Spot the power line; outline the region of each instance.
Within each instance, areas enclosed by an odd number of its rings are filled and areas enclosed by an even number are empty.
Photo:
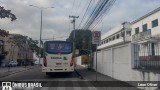
[[[95,28],[101,20],[102,18],[103,20],[103,16],[107,13],[106,12],[108,13],[110,9],[113,5],[116,0],[100,0],[97,4],[95,8],[92,12],[90,16],[86,22],[85,23],[83,27],[83,29],[89,29],[92,25],[93,27],[91,28]]]
[[[105,10],[107,11],[103,11],[103,14],[97,18],[99,18],[99,20],[97,20],[97,23],[90,29],[93,29],[97,26],[99,22],[103,20],[103,19],[108,13],[111,8],[115,2],[117,0],[112,0],[112,1],[108,3],[108,6]],[[101,17],[102,18],[100,18],[100,17]]]
[[[92,1],[93,0],[90,0],[90,1],[85,12],[81,21],[78,27],[79,28],[84,20],[85,17],[87,13],[89,8]]]
[[[102,0],[104,1],[101,0],[101,1],[98,8],[96,10],[88,21],[87,24],[86,23],[84,29],[88,29],[95,20],[101,13],[103,10],[105,6],[108,2],[110,0]]]
[[[90,21],[91,16],[93,15],[97,8],[98,5],[99,7],[100,2],[99,0],[95,7],[87,21],[85,23],[83,27],[84,30],[84,27],[87,23],[89,19]]]
[[[83,0],[80,0],[80,2],[77,6],[77,10],[76,10],[75,14],[79,11],[82,1]],[[77,15],[79,15],[78,13]]]
[[[75,0],[73,2],[73,3],[71,11],[71,15],[72,15],[73,9],[75,2]]]
[[[69,36],[64,36],[62,37],[54,37],[54,39],[60,38],[64,38]],[[44,40],[53,40],[53,38],[47,38],[45,39],[41,39]]]

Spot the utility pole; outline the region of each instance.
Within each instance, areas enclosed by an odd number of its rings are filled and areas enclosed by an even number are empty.
[[[76,18],[79,18],[79,16],[69,16],[69,18],[73,18],[74,19],[70,22],[73,23],[74,36],[74,41],[75,39],[75,24]]]
[[[54,39],[54,33],[53,35],[53,41]]]
[[[74,49],[73,56],[75,61],[75,24],[76,18],[79,18],[79,16],[69,16],[69,18],[73,18],[74,19],[70,22],[73,23],[74,36],[73,37],[73,51]]]
[[[46,9],[51,8],[55,8],[53,7],[40,7],[32,5],[28,5],[34,7],[35,7],[41,10],[41,17],[40,30],[40,38],[39,43],[40,41],[39,50],[39,64],[40,66],[41,54],[41,44],[42,38],[41,40],[42,36],[42,15],[43,17],[42,13],[43,15],[43,10]]]

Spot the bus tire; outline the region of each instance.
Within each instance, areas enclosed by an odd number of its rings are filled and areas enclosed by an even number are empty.
[[[51,75],[51,73],[47,72],[46,71],[46,75]]]

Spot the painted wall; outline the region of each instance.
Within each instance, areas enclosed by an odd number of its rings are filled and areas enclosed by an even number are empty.
[[[86,67],[86,65],[82,65],[82,58],[83,57],[79,56],[77,57],[76,58],[76,64],[81,66]]]
[[[139,32],[142,32],[142,26],[145,24],[147,24],[147,28],[150,29],[151,29],[151,35],[153,36],[160,35],[160,29],[159,31],[160,25],[160,16],[159,18],[160,14],[160,11],[159,11],[155,13],[137,22],[133,24],[132,25],[132,35],[136,34],[135,33],[135,28],[139,27]],[[153,28],[152,27],[152,21],[156,19],[158,19],[158,26]]]
[[[102,50],[97,53],[97,71],[105,75],[111,76],[113,78],[123,81],[160,81],[160,74],[151,72],[147,72],[141,71],[134,69],[133,70],[134,64],[134,51],[133,44],[129,43],[121,45],[120,45],[110,48]],[[96,53],[94,53],[94,65],[93,67],[96,71],[96,62],[95,57],[96,59]],[[156,88],[144,88],[147,90],[153,90]]]

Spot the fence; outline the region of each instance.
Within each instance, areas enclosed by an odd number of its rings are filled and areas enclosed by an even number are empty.
[[[160,53],[159,51],[160,45],[159,43],[147,42],[146,43],[140,44],[135,44],[134,47],[134,68],[141,69],[159,69],[160,67]]]

